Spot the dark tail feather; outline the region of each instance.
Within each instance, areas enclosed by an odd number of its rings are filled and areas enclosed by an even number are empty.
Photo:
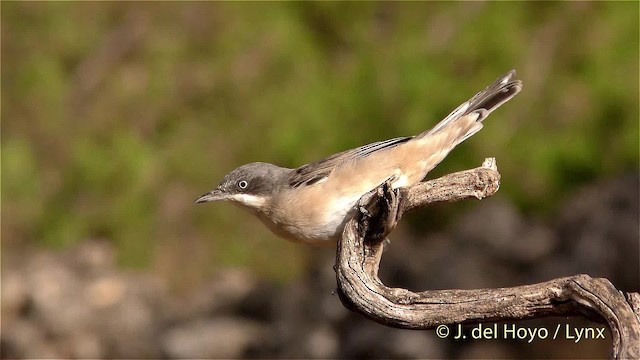
[[[466,102],[462,104],[446,117],[432,129],[417,136],[420,137],[428,136],[436,133],[447,127],[457,120],[470,114],[477,114],[476,123],[480,123],[492,112],[520,92],[522,88],[522,82],[519,80],[512,80],[515,74],[515,70],[512,70],[498,79],[493,83]],[[471,127],[467,133],[456,142],[456,144],[463,141],[480,130],[482,126]]]

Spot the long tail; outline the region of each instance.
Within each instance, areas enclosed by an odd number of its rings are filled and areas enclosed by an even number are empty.
[[[411,139],[411,143],[420,147],[417,151],[426,156],[420,160],[424,167],[424,174],[426,174],[445,158],[454,147],[479,131],[483,126],[482,122],[492,112],[520,92],[522,88],[522,81],[512,79],[516,73],[514,69],[500,78],[466,102],[462,104],[440,122],[433,128],[418,135]]]
[[[461,128],[452,146],[453,147],[465,140],[477,132],[482,128],[482,121],[487,118],[489,114],[520,92],[522,88],[522,82],[519,80],[512,80],[516,72],[515,69],[511,71],[499,78],[485,89],[479,92],[469,100],[461,105],[453,111],[433,128],[417,136],[419,138],[434,135],[446,129],[450,132],[452,126]]]

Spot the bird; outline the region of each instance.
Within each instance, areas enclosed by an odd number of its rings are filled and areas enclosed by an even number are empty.
[[[375,142],[331,155],[323,159],[292,169],[264,162],[255,162],[243,165],[229,172],[215,188],[197,198],[193,203],[202,203],[214,201],[228,201],[252,213],[276,235],[290,241],[314,245],[332,243],[339,239],[346,223],[356,214],[358,199],[387,181],[393,189],[412,186],[422,181],[430,171],[444,159],[453,148],[479,131],[489,114],[519,93],[522,88],[522,81],[514,80],[515,70],[511,70],[454,110],[431,129],[414,136],[401,137]]]

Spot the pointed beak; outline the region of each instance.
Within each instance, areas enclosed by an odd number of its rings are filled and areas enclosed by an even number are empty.
[[[222,192],[222,191],[218,189],[215,189],[202,195],[195,200],[194,203],[199,203],[215,201],[226,200],[227,199],[227,195]]]

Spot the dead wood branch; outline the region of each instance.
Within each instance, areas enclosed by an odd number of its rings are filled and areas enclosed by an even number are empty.
[[[339,296],[345,305],[371,319],[388,326],[412,329],[433,329],[440,325],[446,325],[528,319],[550,316],[571,316],[582,315],[608,324],[613,338],[612,358],[640,358],[640,294],[622,294],[606,279],[591,278],[587,275],[579,275],[551,280],[543,283],[506,288],[467,290],[439,290],[415,292],[400,288],[390,288],[385,286],[377,276],[383,248],[383,241],[399,222],[404,213],[420,207],[470,198],[480,199],[492,195],[498,190],[500,178],[494,159],[489,158],[480,167],[447,175],[438,179],[428,181],[407,189],[392,190],[387,183],[364,196],[359,203],[360,211],[346,226],[338,245],[336,267]]]

